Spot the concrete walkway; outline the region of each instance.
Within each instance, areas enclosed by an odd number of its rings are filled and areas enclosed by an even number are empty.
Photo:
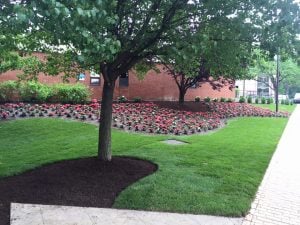
[[[242,225],[300,225],[300,105],[298,105],[292,115],[278,145],[277,149],[268,168],[251,208],[250,212],[246,217]]]
[[[75,207],[57,206],[36,205],[26,204],[21,204],[11,203],[11,225],[240,225],[244,218],[232,218],[209,216],[169,213],[147,212],[143,211],[125,210],[94,208]]]
[[[168,213],[147,212],[141,211],[91,208],[56,206],[50,206],[12,203],[11,208],[11,225],[18,225],[105,225],[192,225],[291,225],[300,225],[300,124],[300,106],[297,107],[290,119],[277,148],[254,201],[251,210],[245,219],[241,218],[230,218],[210,216]]]

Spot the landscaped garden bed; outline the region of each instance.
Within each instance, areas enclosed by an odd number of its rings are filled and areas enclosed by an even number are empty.
[[[268,117],[287,117],[289,114],[285,112],[276,113],[270,110],[253,106],[249,104],[235,103],[225,103],[217,102],[203,103],[207,109],[205,113],[202,107],[200,112],[194,112],[169,108],[162,107],[154,103],[115,103],[113,106],[113,117],[112,126],[116,128],[129,131],[160,134],[189,135],[199,133],[215,129],[221,126],[224,119],[235,117],[251,116]],[[0,119],[3,120],[16,118],[37,117],[56,117],[74,119],[84,121],[92,121],[97,123],[99,120],[99,111],[100,105],[96,101],[87,105],[75,104],[77,105],[66,104],[29,104],[23,103],[13,104],[9,103],[0,105]]]

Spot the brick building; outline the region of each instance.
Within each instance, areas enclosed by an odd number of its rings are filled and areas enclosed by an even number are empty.
[[[123,96],[130,100],[136,97],[140,97],[144,100],[151,100],[176,101],[178,100],[179,92],[175,82],[172,77],[162,70],[162,66],[158,66],[160,73],[151,70],[148,72],[143,80],[139,80],[134,71],[132,69],[127,73],[122,75],[117,81],[115,87],[114,97]],[[234,90],[230,90],[228,85],[219,90],[213,90],[211,86],[207,83],[203,83],[199,88],[191,88],[187,91],[185,99],[187,101],[193,101],[196,96],[198,96],[202,99],[208,96],[212,98],[219,98],[223,97],[228,98],[234,98],[235,94]],[[74,79],[69,80],[72,83],[79,82],[89,87],[92,93],[92,98],[101,99],[103,83],[104,82],[102,77],[92,71],[87,71],[84,73],[80,74],[78,80]],[[9,71],[0,75],[0,83],[9,80],[17,80],[17,74],[22,71]],[[47,76],[40,74],[39,79],[40,82],[50,84],[61,82],[63,81],[58,75],[57,77]]]

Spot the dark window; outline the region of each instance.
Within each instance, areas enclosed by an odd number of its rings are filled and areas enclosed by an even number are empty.
[[[128,87],[129,85],[129,76],[128,72],[121,74],[119,78],[119,86],[122,87]]]
[[[100,77],[91,77],[90,80],[90,85],[93,86],[99,86],[100,84]]]

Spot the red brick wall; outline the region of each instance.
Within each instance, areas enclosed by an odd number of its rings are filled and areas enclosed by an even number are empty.
[[[157,100],[176,101],[178,100],[179,92],[174,80],[159,67],[162,73],[157,73],[153,70],[149,71],[143,80],[139,80],[133,70],[129,71],[129,87],[119,87],[119,80],[117,80],[114,93],[114,97],[115,99],[119,96],[123,95],[130,100],[136,97],[140,97],[144,100]],[[189,101],[193,101],[196,96],[198,96],[202,99],[208,96],[212,98],[218,98],[222,97],[229,98],[234,98],[234,90],[231,90],[226,86],[219,91],[217,90],[213,90],[211,86],[207,83],[198,88],[189,89],[186,95],[185,100]],[[90,76],[88,70],[85,74],[86,76],[85,80],[79,82],[84,84],[89,87],[92,93],[92,98],[101,99],[102,93],[103,82],[103,78],[101,76],[101,86],[90,86]],[[39,81],[43,83],[50,84],[57,83],[62,81],[60,77],[46,76],[42,74],[39,77]],[[5,73],[0,75],[0,82],[11,80],[17,80],[16,75],[22,71],[9,71]],[[75,79],[71,79],[70,82],[75,83]]]

